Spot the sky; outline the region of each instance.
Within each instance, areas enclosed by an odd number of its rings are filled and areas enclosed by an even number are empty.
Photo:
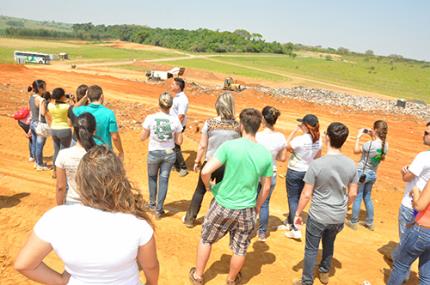
[[[337,48],[344,47],[354,51],[363,52],[369,49],[380,55],[398,54],[410,58],[430,61],[430,1],[426,0],[286,0],[222,0],[210,1],[198,0],[172,1],[123,0],[119,1],[109,0],[0,0],[0,15],[11,16],[31,19],[75,23],[91,22],[95,24],[138,24],[152,27],[193,29],[204,28],[233,31],[239,28],[263,35],[266,41],[290,42],[316,46]]]

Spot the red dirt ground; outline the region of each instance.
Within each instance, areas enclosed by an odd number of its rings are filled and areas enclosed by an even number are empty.
[[[146,159],[147,145],[139,141],[140,124],[146,115],[156,110],[158,94],[168,89],[170,82],[156,85],[120,79],[112,77],[44,69],[34,69],[13,65],[0,65],[0,127],[3,134],[0,138],[0,228],[0,284],[34,284],[13,270],[13,260],[40,216],[48,209],[55,206],[55,188],[51,173],[35,171],[28,159],[26,140],[23,133],[11,116],[18,108],[26,103],[28,98],[27,87],[33,80],[41,78],[47,81],[49,90],[61,86],[71,93],[80,84],[98,84],[103,87],[107,103],[117,114],[125,150],[125,165],[129,176],[147,197]],[[277,127],[287,135],[296,125],[295,118],[301,117],[306,113],[314,113],[319,116],[323,129],[332,121],[342,121],[348,125],[352,134],[344,148],[345,152],[357,161],[359,157],[352,154],[353,139],[358,128],[369,127],[375,119],[385,119],[389,124],[389,136],[390,152],[380,168],[374,192],[376,231],[371,232],[361,226],[357,232],[345,228],[337,238],[330,284],[361,284],[365,279],[374,284],[384,284],[389,275],[390,265],[384,258],[384,254],[391,251],[397,242],[397,213],[402,195],[403,185],[399,173],[401,167],[411,161],[416,153],[425,149],[422,143],[423,122],[412,117],[359,112],[343,108],[324,106],[298,101],[276,98],[249,90],[235,94],[237,111],[247,106],[260,109],[266,105],[273,105],[279,108],[282,114]],[[188,284],[187,273],[190,267],[194,265],[196,249],[200,236],[200,225],[188,230],[180,221],[188,205],[197,181],[197,173],[191,173],[182,179],[174,171],[171,176],[166,205],[168,217],[156,222],[156,238],[161,269],[160,284]],[[273,285],[290,284],[292,280],[300,276],[303,265],[304,243],[286,239],[280,231],[272,231],[266,244],[253,240],[243,272],[244,284],[268,284]],[[215,92],[203,92],[192,88],[186,90],[190,100],[189,118],[190,127],[185,133],[184,154],[190,169],[195,157],[199,135],[195,131],[196,123],[214,115]],[[208,284],[224,284],[231,255],[228,245],[228,239],[224,239],[214,246],[205,276]],[[288,211],[284,179],[278,176],[278,182],[270,204],[270,227],[279,225]],[[62,270],[63,264],[53,252],[46,260],[48,264],[58,270]],[[45,156],[50,157],[52,153],[52,142],[48,140],[45,150]],[[211,197],[206,197],[200,216],[205,214]],[[418,284],[415,264],[410,284]],[[285,173],[285,164],[280,164],[280,173]]]

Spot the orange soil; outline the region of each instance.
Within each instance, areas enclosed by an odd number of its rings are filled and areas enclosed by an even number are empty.
[[[159,84],[149,84],[110,77],[44,69],[34,69],[13,65],[0,65],[0,123],[2,134],[0,138],[0,277],[0,284],[34,284],[13,270],[13,261],[38,218],[48,209],[55,206],[55,192],[54,181],[49,172],[36,172],[28,161],[27,142],[22,131],[10,116],[28,100],[27,87],[33,80],[41,78],[47,81],[49,90],[61,85],[70,93],[81,83],[98,84],[103,87],[107,103],[117,114],[125,151],[125,165],[129,176],[148,198],[145,160],[148,146],[139,141],[140,124],[145,115],[156,110],[158,95],[169,87],[170,82]],[[362,226],[355,232],[345,227],[336,241],[332,273],[330,284],[361,284],[365,279],[374,284],[383,284],[389,275],[390,265],[384,260],[384,253],[391,252],[397,241],[397,213],[402,195],[403,184],[399,174],[400,168],[411,161],[416,153],[424,149],[421,142],[423,122],[411,117],[359,112],[344,108],[324,106],[292,100],[275,98],[250,90],[235,94],[238,110],[251,106],[260,109],[266,105],[275,105],[283,112],[277,127],[287,135],[296,125],[295,119],[306,113],[317,113],[324,129],[331,121],[342,121],[348,125],[352,134],[343,150],[357,161],[359,157],[352,154],[353,138],[359,127],[370,127],[375,119],[386,119],[390,125],[389,133],[390,153],[380,167],[373,193],[376,215],[376,231],[370,232]],[[200,237],[200,225],[190,229],[185,228],[181,222],[190,200],[197,181],[197,174],[191,173],[182,179],[174,171],[171,176],[166,205],[168,217],[155,222],[158,253],[161,266],[160,284],[188,284],[187,273],[190,267],[194,265],[196,248]],[[271,231],[268,241],[264,243],[253,240],[243,272],[244,284],[290,284],[294,278],[300,277],[303,265],[304,243],[286,239],[281,231]],[[215,114],[213,107],[216,97],[215,92],[201,92],[190,87],[186,90],[190,100],[189,118],[190,128],[185,132],[184,155],[190,169],[195,157],[199,135],[195,132],[196,124]],[[228,270],[231,253],[228,247],[228,240],[226,237],[214,246],[205,276],[208,284],[223,284]],[[279,225],[288,211],[284,179],[279,177],[270,205],[270,228]],[[62,263],[53,252],[45,261],[56,270],[62,270]],[[52,142],[48,140],[44,153],[47,158],[52,155]],[[199,223],[207,209],[210,197],[206,197],[200,214]],[[418,284],[415,264],[410,284]],[[285,164],[280,164],[280,173],[285,173]]]

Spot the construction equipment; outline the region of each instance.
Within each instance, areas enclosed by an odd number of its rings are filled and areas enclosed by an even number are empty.
[[[185,70],[185,68],[183,67],[175,67],[170,70],[166,71],[161,71],[151,70],[146,72],[146,76],[148,80],[155,81],[162,81],[166,80],[170,78],[182,76],[184,74]]]
[[[239,92],[245,89],[245,86],[242,85],[238,83],[236,83],[232,77],[229,77],[224,80],[224,85],[223,90],[234,91]]]

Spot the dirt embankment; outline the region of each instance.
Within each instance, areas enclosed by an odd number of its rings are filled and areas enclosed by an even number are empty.
[[[103,87],[107,103],[117,114],[125,150],[125,164],[129,177],[141,190],[144,196],[148,198],[146,167],[147,145],[139,141],[140,124],[146,114],[156,111],[158,94],[169,88],[170,82],[155,85],[104,76],[40,69],[30,69],[14,65],[0,65],[0,128],[3,134],[0,139],[0,233],[0,284],[33,284],[13,270],[12,263],[36,221],[45,211],[55,205],[54,181],[47,172],[36,172],[28,159],[26,140],[23,132],[10,115],[28,100],[27,87],[33,80],[41,78],[47,81],[49,90],[62,85],[70,93],[80,84],[98,84]],[[358,161],[358,156],[352,155],[353,139],[358,128],[370,126],[375,119],[385,119],[389,125],[389,154],[380,167],[373,193],[376,212],[376,229],[373,233],[360,226],[357,232],[345,228],[337,238],[330,284],[358,284],[367,279],[373,284],[383,284],[389,274],[390,266],[383,258],[384,253],[391,251],[397,241],[397,213],[401,198],[403,186],[399,174],[400,168],[411,161],[415,154],[424,149],[421,142],[423,122],[407,116],[381,115],[358,112],[345,108],[331,108],[300,101],[276,98],[251,90],[235,94],[237,111],[247,106],[260,109],[266,105],[273,105],[280,109],[282,114],[277,125],[286,135],[295,128],[297,118],[307,113],[314,113],[319,116],[323,129],[332,121],[342,121],[349,126],[351,134],[344,148],[344,152]],[[190,267],[194,265],[196,248],[200,237],[200,225],[190,229],[184,227],[180,221],[188,205],[197,181],[197,174],[191,173],[182,179],[174,172],[171,177],[166,204],[169,216],[156,222],[156,238],[161,267],[160,284],[188,284],[187,273]],[[280,231],[271,231],[267,244],[253,240],[243,272],[245,284],[263,284],[278,285],[289,284],[295,278],[300,277],[303,264],[304,243],[286,239]],[[199,135],[193,132],[195,122],[202,121],[215,114],[213,106],[218,92],[203,92],[191,87],[186,90],[190,100],[189,119],[191,128],[185,132],[184,154],[190,169],[195,157]],[[205,277],[208,284],[224,284],[231,254],[228,248],[228,239],[225,238],[214,246]],[[280,224],[288,211],[284,178],[279,177],[270,205],[270,228]],[[62,263],[55,254],[50,254],[46,261],[57,270],[62,270]],[[52,153],[52,142],[48,140],[44,153],[48,160]],[[199,223],[207,209],[210,197],[206,197],[200,214]],[[414,265],[411,284],[418,284],[416,273],[417,269]],[[280,163],[280,173],[285,173],[286,165]]]

